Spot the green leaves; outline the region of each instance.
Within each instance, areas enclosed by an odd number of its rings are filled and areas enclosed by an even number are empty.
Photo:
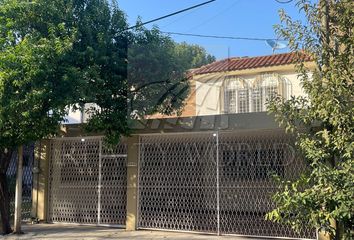
[[[308,23],[305,27],[302,23],[294,21],[283,12],[281,18],[283,25],[277,26],[276,31],[283,38],[289,40],[292,51],[310,54],[317,65],[315,69],[309,69],[301,61],[296,65],[307,98],[301,97],[293,98],[285,103],[276,99],[270,102],[268,108],[275,116],[279,123],[296,136],[296,144],[305,157],[311,170],[305,177],[303,182],[299,180],[292,183],[282,183],[284,192],[279,192],[274,198],[279,207],[268,215],[269,219],[287,222],[295,227],[299,227],[307,222],[317,229],[321,228],[340,238],[349,238],[351,226],[353,225],[354,197],[353,183],[354,179],[353,169],[354,155],[353,147],[354,137],[354,96],[353,79],[354,65],[353,42],[354,44],[353,27],[354,3],[346,0],[331,2],[329,6],[329,27],[326,31],[321,24],[323,13],[318,5],[304,0],[298,1],[298,5],[308,18]],[[337,224],[337,229],[333,228],[333,219]],[[327,33],[330,42],[325,41]]]
[[[72,98],[70,88],[66,87],[64,92],[61,81],[67,75],[66,68],[62,63],[66,55],[72,48],[72,43],[75,37],[75,28],[68,30],[63,20],[53,18],[55,14],[49,10],[64,12],[60,1],[52,1],[48,4],[38,0],[31,3],[20,1],[3,1],[0,6],[0,42],[5,43],[0,50],[0,119],[0,147],[18,146],[41,138],[56,132],[59,123],[63,118],[66,112],[65,108]]]

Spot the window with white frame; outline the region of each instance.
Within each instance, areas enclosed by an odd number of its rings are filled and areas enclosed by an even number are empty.
[[[248,88],[246,83],[243,79],[236,77],[231,77],[229,78],[228,78],[225,85],[224,98],[224,109],[226,113],[238,113],[249,112],[249,88]]]
[[[278,95],[282,96],[284,99],[288,99],[291,93],[291,84],[287,79],[276,73],[265,73],[256,78],[253,85],[251,87],[244,79],[237,77],[231,77],[227,78],[225,85],[224,96],[224,109],[225,113],[236,113],[255,112],[259,112],[266,111],[266,101]]]
[[[276,73],[264,73],[259,76],[256,80],[254,86],[252,90],[252,105],[251,107],[253,112],[257,112],[266,111],[266,101],[274,97],[279,95],[283,97],[284,99],[288,99],[291,92],[291,87],[290,83],[287,79]]]
[[[256,88],[252,90],[252,111],[255,112],[260,112],[262,111],[262,107],[263,97],[262,99],[263,94],[262,93],[262,89],[258,88]]]
[[[238,101],[237,99],[238,108],[238,112],[241,113],[249,112],[249,100],[248,89],[241,89],[237,91]]]

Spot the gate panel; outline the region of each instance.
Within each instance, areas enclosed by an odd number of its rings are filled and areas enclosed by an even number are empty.
[[[141,136],[140,141],[139,184],[139,209],[138,228],[162,229],[244,235],[275,237],[308,238],[315,238],[315,231],[305,227],[298,234],[288,226],[265,220],[265,214],[276,207],[271,198],[279,187],[273,179],[274,173],[284,179],[289,180],[295,179],[305,168],[305,164],[296,154],[292,144],[293,140],[282,132],[278,131],[249,131],[244,133],[238,132],[221,132],[217,134],[210,133],[172,134]]]
[[[53,222],[58,222],[88,224],[114,224],[121,225],[125,224],[125,218],[126,212],[121,209],[125,209],[126,187],[124,188],[126,180],[126,169],[125,158],[121,153],[127,149],[124,145],[120,145],[112,152],[115,154],[108,154],[106,150],[102,148],[102,143],[101,138],[88,138],[83,141],[77,138],[56,139],[52,140],[49,189],[49,220]]]
[[[90,224],[97,224],[98,214],[97,208],[98,196],[99,164],[99,147],[100,139],[88,139],[84,142],[79,139],[53,140],[52,149],[52,158],[50,172],[50,204],[49,217],[50,221],[55,222]]]
[[[305,169],[305,165],[300,158],[296,156],[294,149],[291,144],[293,142],[289,136],[279,132],[269,131],[261,132],[250,132],[242,134],[238,133],[220,133],[219,137],[220,171],[220,224],[222,233],[228,233],[244,235],[269,236],[282,237],[305,238],[315,238],[314,230],[304,228],[299,234],[292,230],[291,227],[265,220],[265,214],[275,208],[275,204],[272,201],[271,197],[277,191],[277,187],[272,176],[275,174],[284,179],[290,180],[295,178]]]
[[[192,231],[213,232],[217,231],[216,161],[215,137],[211,134],[176,134],[174,135],[142,136],[140,140],[139,189],[139,215],[138,226],[141,228],[147,228]]]
[[[102,176],[101,175],[100,204],[100,224],[119,225],[125,225],[126,215],[126,204],[127,198],[126,194],[127,182],[126,159],[126,154],[127,150],[125,144],[120,144],[114,150],[103,149],[102,154],[101,166],[101,170]]]

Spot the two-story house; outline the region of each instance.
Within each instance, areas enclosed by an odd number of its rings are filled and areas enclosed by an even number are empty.
[[[242,113],[255,112],[262,112],[266,111],[266,100],[273,95],[281,95],[284,99],[288,99],[292,96],[304,95],[295,65],[297,61],[297,57],[296,53],[285,53],[265,56],[247,57],[235,57],[217,61],[199,68],[192,71],[191,86],[191,93],[186,100],[186,104],[180,117],[193,116]],[[314,64],[308,56],[303,55],[301,56],[309,68],[314,68]],[[167,117],[165,116],[157,115],[154,117]]]

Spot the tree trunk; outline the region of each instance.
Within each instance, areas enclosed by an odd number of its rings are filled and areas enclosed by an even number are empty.
[[[11,229],[10,220],[10,203],[8,187],[6,172],[11,160],[12,155],[12,151],[6,150],[1,149],[0,152],[0,210],[2,229],[3,234],[8,234],[12,232],[13,230]]]
[[[23,168],[23,146],[20,146],[18,150],[17,172],[16,182],[16,186],[15,205],[15,216],[14,227],[15,233],[20,234],[22,234],[21,228],[22,216],[22,188]]]

